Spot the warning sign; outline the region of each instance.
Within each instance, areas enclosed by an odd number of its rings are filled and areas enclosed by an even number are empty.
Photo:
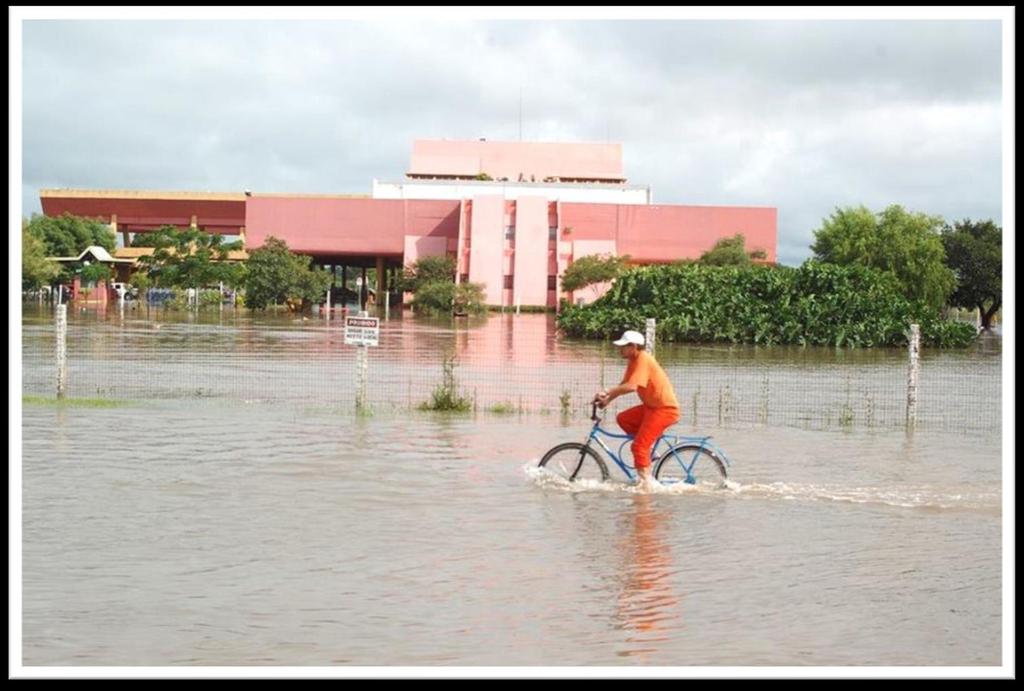
[[[352,345],[375,346],[379,346],[379,318],[375,317],[345,317],[345,344]]]

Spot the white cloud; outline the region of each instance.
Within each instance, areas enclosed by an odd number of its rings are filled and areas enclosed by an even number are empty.
[[[808,256],[811,232],[838,205],[861,204],[880,209],[891,202],[950,218],[1001,218],[1001,46],[999,21],[831,21],[737,22],[715,21],[429,21],[32,21],[23,24],[23,202],[26,215],[39,210],[38,190],[46,186],[318,192],[366,192],[372,178],[395,179],[405,174],[412,139],[426,137],[553,140],[622,142],[627,176],[633,184],[650,184],[659,203],[763,205],[779,209],[779,256],[793,264]]]

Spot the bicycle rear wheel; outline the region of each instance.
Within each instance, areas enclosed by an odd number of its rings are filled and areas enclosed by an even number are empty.
[[[687,443],[670,448],[658,461],[654,470],[654,477],[660,482],[667,484],[682,482],[688,482],[692,484],[719,487],[723,486],[727,478],[727,470],[724,462],[709,449],[699,444]]]
[[[606,464],[595,451],[580,443],[568,442],[557,446],[548,451],[540,461],[539,466],[569,481],[577,481],[583,479],[603,481],[607,480],[609,476]]]

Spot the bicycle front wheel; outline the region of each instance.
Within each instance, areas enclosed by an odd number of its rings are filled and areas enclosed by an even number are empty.
[[[540,461],[539,466],[571,482],[586,479],[605,481],[609,476],[606,464],[595,451],[580,443],[568,442],[557,446],[548,451]]]
[[[723,486],[727,478],[727,470],[724,462],[709,449],[699,444],[688,443],[678,445],[670,449],[658,460],[654,470],[654,477],[660,482],[667,484],[682,482],[700,485]]]

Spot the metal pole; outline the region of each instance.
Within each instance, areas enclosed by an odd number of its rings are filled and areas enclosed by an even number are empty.
[[[916,425],[917,413],[919,366],[920,342],[920,328],[918,324],[911,324],[908,344],[909,356],[907,386],[906,426],[908,431],[913,431]]]
[[[57,399],[65,398],[67,386],[67,353],[66,344],[67,322],[67,304],[59,304],[56,309],[56,349],[57,371]]]
[[[645,338],[646,342],[646,349],[649,354],[653,356],[655,351],[656,335],[656,319],[652,318],[648,318],[646,321],[646,334]]]

